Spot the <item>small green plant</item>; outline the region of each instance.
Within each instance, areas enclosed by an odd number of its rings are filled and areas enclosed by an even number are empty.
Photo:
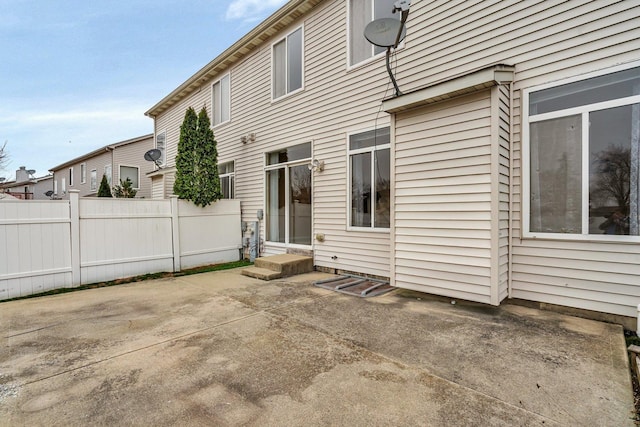
[[[98,197],[112,197],[112,193],[107,179],[106,175],[103,174],[103,175],[98,192]]]
[[[128,178],[124,181],[120,180],[120,185],[114,186],[114,193],[115,197],[120,198],[134,198],[137,193],[137,190],[133,189],[132,182],[130,178]]]

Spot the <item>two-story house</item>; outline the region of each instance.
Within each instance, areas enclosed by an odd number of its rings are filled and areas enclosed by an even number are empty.
[[[25,200],[42,200],[51,199],[53,186],[53,176],[50,174],[40,177],[34,177],[35,170],[27,170],[25,166],[21,166],[16,172],[16,176],[15,180],[3,182],[0,183],[0,191],[7,195],[11,195],[13,198]]]
[[[107,181],[112,189],[128,178],[132,181],[132,187],[137,191],[136,198],[151,198],[151,181],[146,175],[154,170],[154,163],[144,160],[144,154],[155,146],[153,135],[149,134],[104,146],[91,152],[65,162],[50,169],[53,174],[53,189],[55,198],[68,199],[68,190],[75,189],[79,191],[80,197],[97,195],[103,175],[107,177]]]
[[[241,200],[243,221],[261,220],[262,256],[296,250],[312,251],[317,268],[389,277],[393,286],[496,305],[508,297],[633,317],[640,298],[640,6],[637,2],[581,1],[413,1],[406,24],[406,38],[392,53],[390,64],[402,94],[396,95],[385,66],[385,49],[371,45],[362,35],[368,21],[393,16],[394,0],[291,0],[147,111],[154,120],[156,145],[163,151],[165,168],[152,173],[154,196],[163,197],[171,193],[180,126],[187,107],[206,108],[211,118],[223,171],[234,179],[233,196]]]

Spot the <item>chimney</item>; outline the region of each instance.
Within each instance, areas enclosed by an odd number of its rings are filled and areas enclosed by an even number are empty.
[[[29,175],[27,171],[25,166],[21,166],[16,172],[16,183],[24,182],[29,180]]]

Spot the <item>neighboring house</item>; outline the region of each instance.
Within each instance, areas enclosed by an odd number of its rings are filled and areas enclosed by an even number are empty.
[[[264,243],[262,256],[296,250],[312,251],[317,268],[387,277],[398,287],[495,305],[509,297],[633,317],[640,302],[639,146],[640,110],[640,4],[636,2],[494,1],[488,2],[414,1],[410,8],[406,38],[392,58],[393,71],[403,94],[395,97],[385,66],[384,49],[372,47],[361,35],[370,18],[390,15],[394,1],[374,0],[292,0],[152,107],[146,114],[155,119],[155,140],[164,153],[164,168],[153,173],[154,197],[166,197],[171,191],[181,122],[188,107],[209,109],[221,164],[233,164],[234,196],[241,200],[243,221],[256,221],[259,209],[265,211],[260,232]],[[606,181],[622,178],[609,186]]]
[[[27,200],[44,200],[52,198],[46,192],[53,189],[53,177],[51,174],[41,177],[34,177],[35,170],[27,170],[25,166],[21,166],[16,172],[16,180],[0,183],[0,190],[6,194],[10,194],[13,198]]]
[[[151,181],[146,175],[154,169],[154,163],[144,160],[144,153],[154,147],[154,135],[150,134],[108,145],[49,169],[53,174],[53,190],[56,198],[69,199],[68,191],[72,189],[79,190],[81,196],[97,196],[102,178],[105,174],[112,189],[127,177],[132,180],[133,188],[137,190],[136,198],[151,198]]]

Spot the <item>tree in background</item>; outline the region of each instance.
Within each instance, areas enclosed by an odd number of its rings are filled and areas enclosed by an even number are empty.
[[[132,182],[130,178],[126,178],[125,181],[120,180],[120,185],[114,186],[114,196],[118,198],[134,198],[138,191],[132,188]]]
[[[176,172],[174,186],[174,192],[179,198],[190,200],[194,197],[195,191],[194,173],[195,157],[196,137],[198,117],[194,109],[190,106],[186,112],[183,122],[180,129],[180,137],[178,147],[178,152],[176,158]]]
[[[2,146],[0,146],[0,170],[2,170],[5,166],[7,162],[8,158],[8,154],[6,150],[7,141],[6,140]]]
[[[174,193],[183,199],[187,199],[202,207],[206,206],[222,197],[217,161],[217,145],[210,124],[210,120],[204,107],[197,117],[192,107],[187,110],[181,129],[180,138],[176,160],[176,180],[174,184]]]
[[[98,192],[98,197],[112,197],[112,193],[106,176],[104,173],[103,175]]]

